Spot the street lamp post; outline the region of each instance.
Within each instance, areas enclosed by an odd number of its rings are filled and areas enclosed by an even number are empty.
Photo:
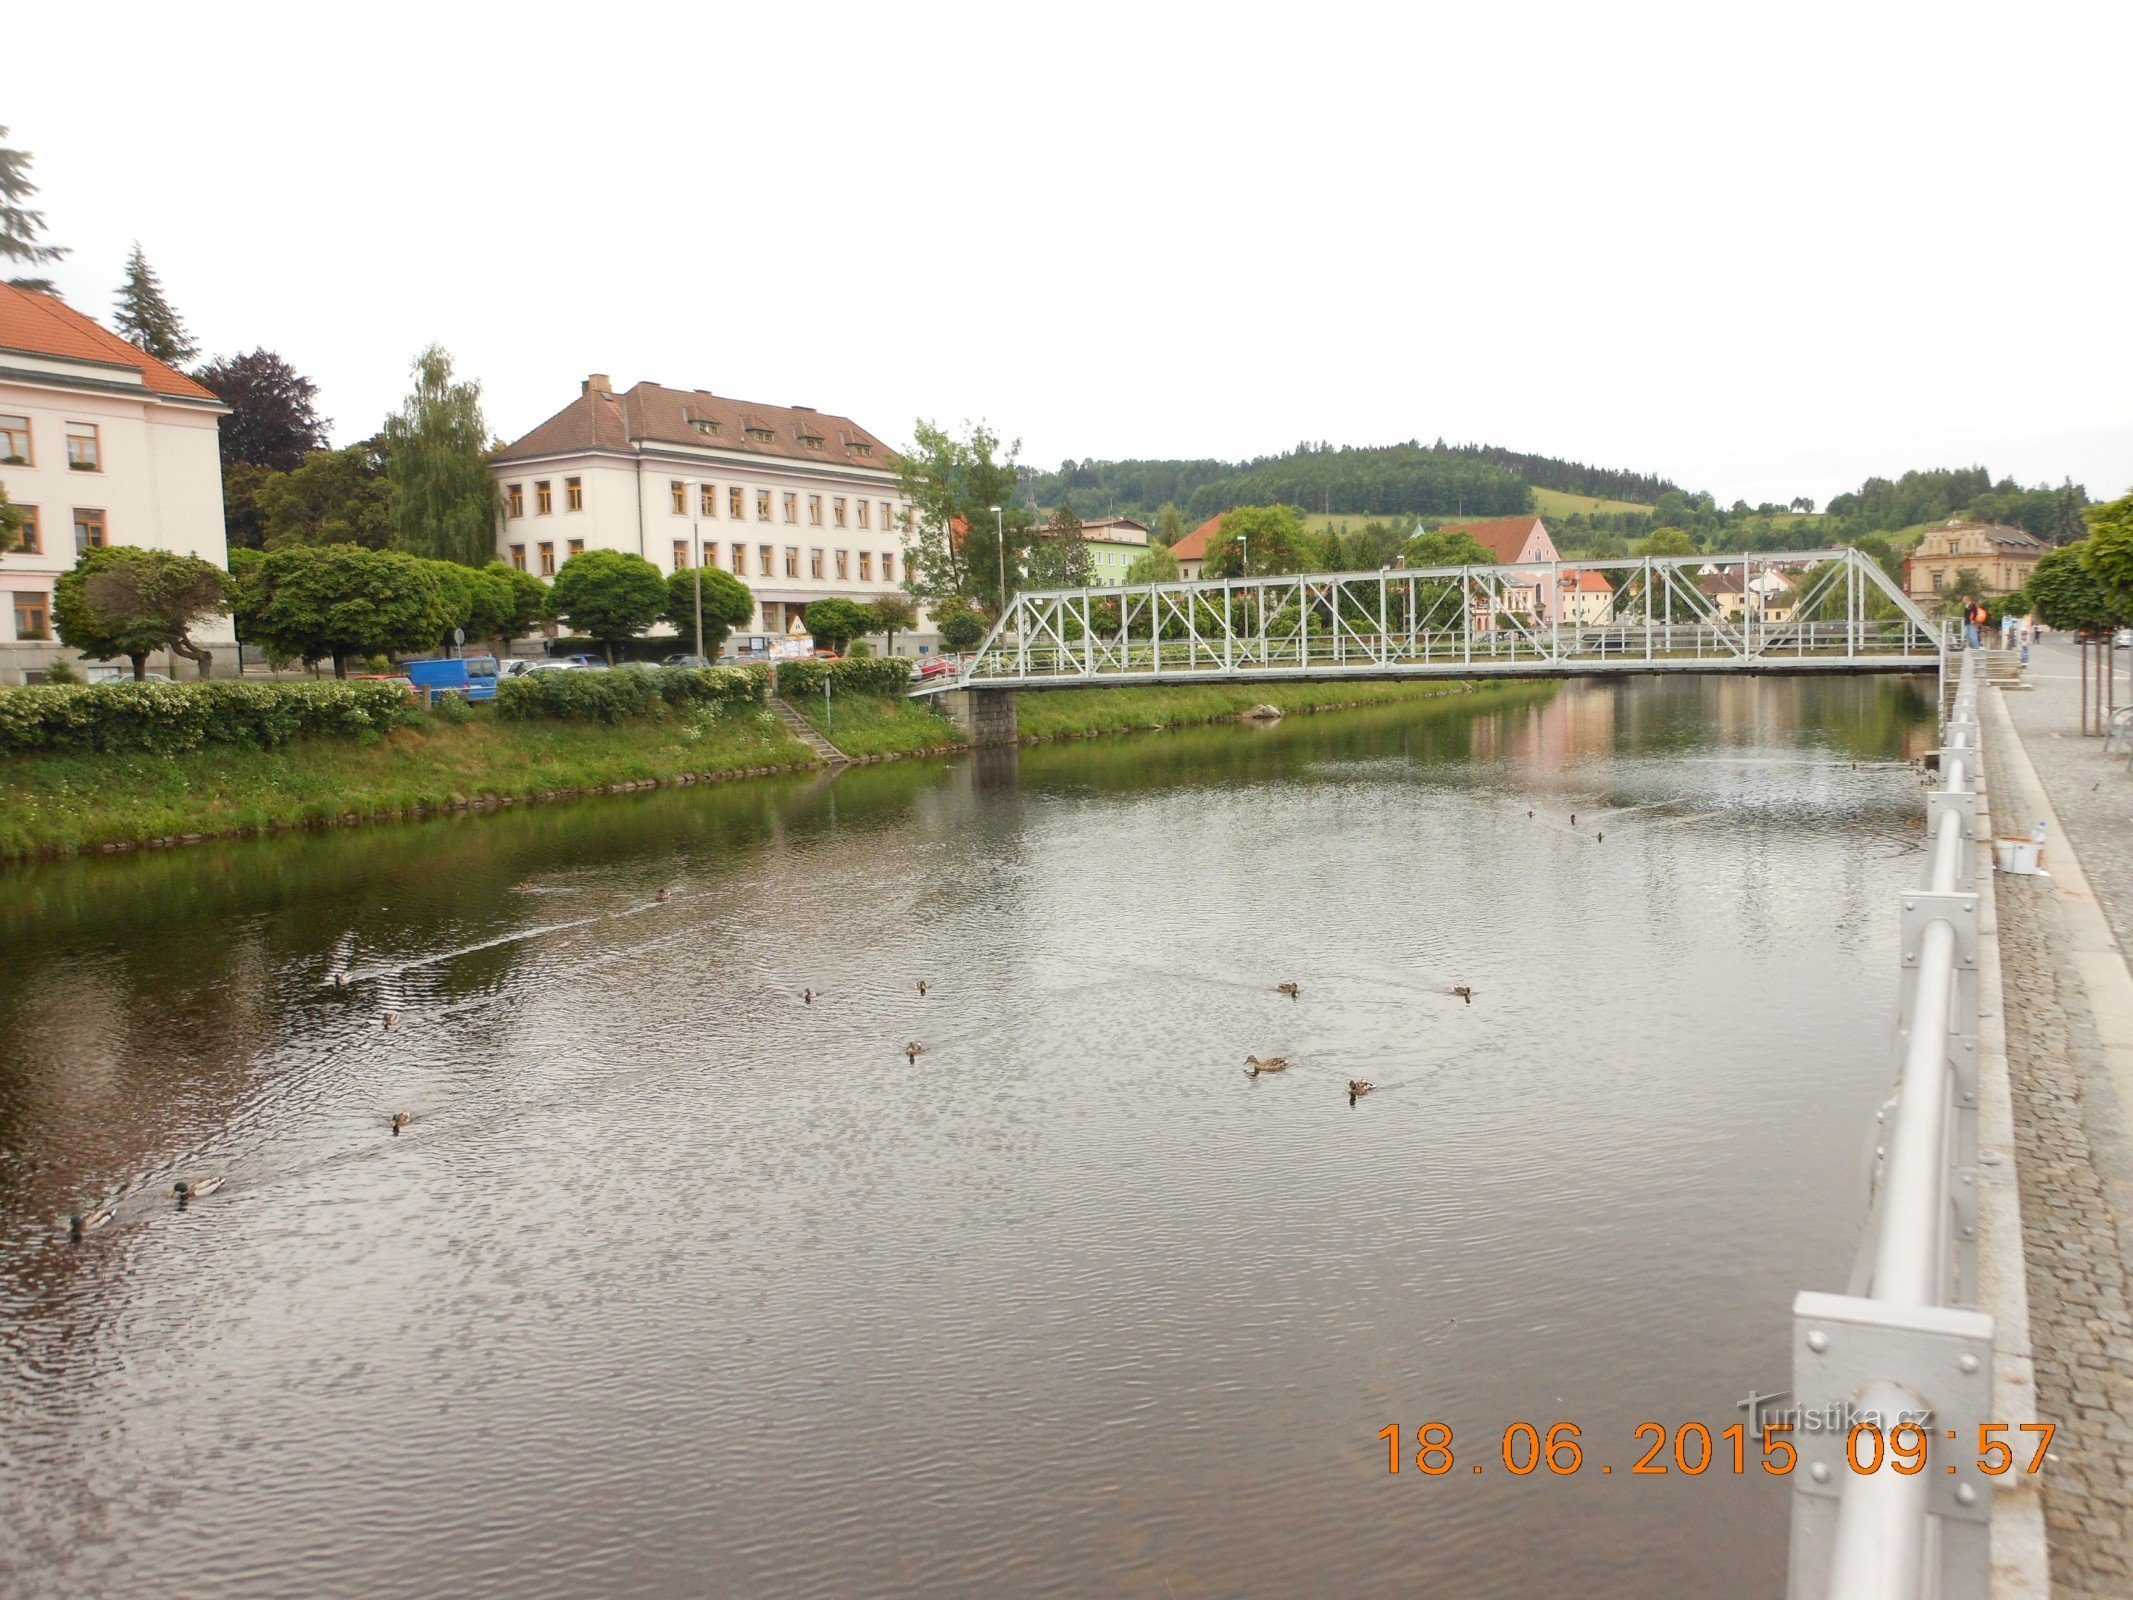
[[[1001,506],[996,505],[991,507],[996,516],[996,538],[998,546],[999,566],[1000,617],[1004,620],[1006,608],[1004,543],[1004,512]]]

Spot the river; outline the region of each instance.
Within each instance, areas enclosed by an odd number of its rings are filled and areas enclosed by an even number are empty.
[[[1841,1286],[1863,1213],[1863,1142],[1889,1076],[1899,891],[1916,873],[1929,683],[1718,678],[1518,689],[1245,726],[1187,730],[7,871],[0,897],[0,1596],[14,1597],[1141,1596],[1781,1594],[1789,1483],[1756,1470],[1634,1475],[1640,1421],[1727,1427],[1747,1393],[1786,1389],[1791,1295]],[[1506,1471],[1499,1443],[1513,1421],[1579,1426],[1585,1462],[1574,1476]],[[1455,1469],[1416,1471],[1417,1426],[1453,1428]],[[117,1200],[111,1221],[70,1244],[65,1219]],[[179,1211],[171,1185],[219,1177],[221,1190]],[[1294,1065],[1251,1079],[1248,1053]]]

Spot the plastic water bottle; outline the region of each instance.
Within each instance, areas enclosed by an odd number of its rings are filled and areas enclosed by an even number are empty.
[[[2035,825],[2032,835],[2032,841],[2040,852],[2046,841],[2046,824],[2040,820]]]

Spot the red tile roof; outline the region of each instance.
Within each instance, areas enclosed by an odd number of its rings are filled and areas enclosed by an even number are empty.
[[[1467,533],[1491,552],[1497,561],[1503,563],[1515,562],[1523,551],[1535,527],[1541,524],[1540,517],[1528,515],[1445,525],[1440,531]]]
[[[0,350],[119,367],[140,374],[144,388],[159,394],[220,404],[212,392],[186,375],[122,339],[54,296],[24,290],[0,283]]]
[[[1573,580],[1563,586],[1566,590],[1596,593],[1612,593],[1613,586],[1604,573],[1593,569],[1582,569],[1573,575]]]
[[[801,460],[826,460],[854,466],[894,470],[889,448],[850,419],[800,407],[779,407],[718,397],[705,390],[681,391],[642,381],[620,395],[610,392],[604,378],[588,382],[577,399],[507,447],[496,459],[507,461],[592,449],[627,451],[635,441],[684,444],[746,454]]]
[[[1181,538],[1171,547],[1174,555],[1181,561],[1206,560],[1208,541],[1219,535],[1222,514],[1217,514]]]

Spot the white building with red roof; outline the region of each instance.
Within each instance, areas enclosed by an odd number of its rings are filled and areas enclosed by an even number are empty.
[[[749,587],[758,603],[752,630],[781,635],[802,626],[807,603],[833,595],[864,604],[901,590],[908,511],[889,446],[852,420],[803,406],[775,406],[642,382],[617,394],[605,374],[593,374],[568,406],[508,446],[493,462],[504,505],[497,542],[500,559],[546,578],[581,550],[612,549],[639,555],[667,574],[701,563],[728,571]],[[899,634],[898,654],[909,652],[918,641]]]
[[[228,409],[211,391],[51,296],[0,284],[0,488],[31,517],[19,549],[0,554],[0,682],[19,684],[65,654],[52,637],[51,597],[54,580],[90,547],[112,544],[156,547],[228,565],[217,423]],[[235,671],[232,626],[226,618],[195,630],[195,641],[214,650],[219,669]]]

